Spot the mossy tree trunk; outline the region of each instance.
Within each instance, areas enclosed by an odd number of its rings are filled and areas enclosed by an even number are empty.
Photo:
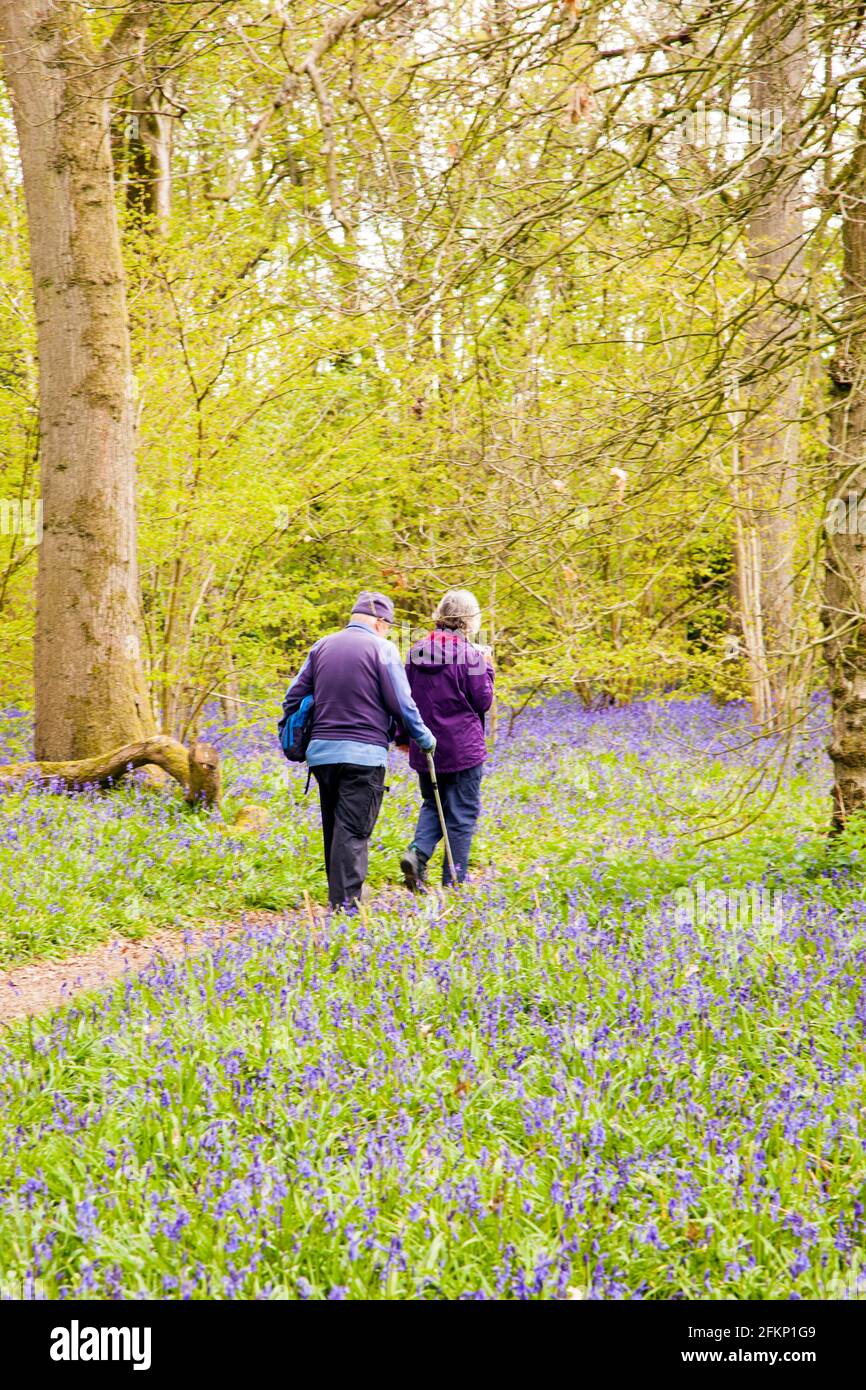
[[[80,759],[145,738],[154,728],[139,650],[139,584],[137,568],[133,387],[123,270],[114,191],[109,132],[109,97],[122,68],[126,44],[140,37],[149,6],[129,5],[107,45],[95,49],[82,6],[65,0],[0,0],[0,41],[19,142],[30,237],[30,255],[38,334],[40,389],[40,457],[43,534],[38,563],[35,658],[36,752],[40,760]]]

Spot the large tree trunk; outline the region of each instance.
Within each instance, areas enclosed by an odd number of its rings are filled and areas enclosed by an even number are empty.
[[[38,332],[40,380],[40,459],[44,533],[39,555],[35,657],[36,749],[38,759],[75,759],[146,737],[154,728],[139,654],[139,588],[137,568],[133,396],[124,283],[111,163],[108,98],[117,64],[114,50],[94,51],[82,7],[64,0],[0,0],[0,40],[19,140],[30,235],[30,253]]]
[[[858,531],[857,516],[866,514],[866,321],[863,309],[866,298],[866,87],[864,83],[857,143],[841,193],[843,256],[842,334],[830,370],[833,405],[830,417],[829,460],[829,495],[846,501],[851,493],[858,499],[852,525],[826,525],[824,600],[822,615],[826,636],[824,647],[832,701],[832,741],[829,749],[834,769],[833,830],[841,830],[850,814],[866,809],[866,536]],[[833,517],[835,509],[828,507],[828,517]]]
[[[743,615],[755,718],[762,723],[782,722],[799,701],[794,676],[795,626],[795,561],[798,451],[802,370],[798,355],[798,306],[804,280],[802,192],[796,165],[807,58],[801,0],[757,0],[757,22],[753,31],[750,70],[751,140],[768,139],[768,149],[754,160],[747,251],[755,298],[749,330],[749,378],[748,420],[743,441],[743,470],[737,555],[741,594],[751,592],[757,612]]]

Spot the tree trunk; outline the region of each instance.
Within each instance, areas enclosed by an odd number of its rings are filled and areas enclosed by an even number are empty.
[[[761,601],[762,577],[760,534],[755,526],[749,524],[739,494],[735,491],[735,542],[737,593],[742,638],[749,678],[750,702],[754,723],[764,727],[773,720],[773,695],[768,673]],[[738,485],[735,462],[735,489]]]
[[[38,563],[35,660],[36,752],[39,759],[80,758],[146,737],[154,728],[139,654],[139,588],[137,568],[133,396],[124,282],[114,194],[109,131],[109,99],[116,56],[93,48],[81,6],[61,0],[0,0],[0,40],[19,142],[30,237],[30,254],[37,323],[40,378],[40,457],[44,533]]]
[[[751,626],[752,644],[746,639],[752,690],[766,692],[753,712],[760,722],[783,722],[799,702],[794,680],[796,504],[802,371],[798,355],[798,303],[804,281],[802,187],[796,166],[807,55],[800,0],[757,0],[758,16],[752,39],[753,53],[750,70],[750,134],[752,146],[766,140],[767,150],[753,157],[753,202],[748,228],[748,263],[756,297],[748,332],[750,392],[743,448],[744,492],[750,501],[742,520],[742,536],[758,548],[759,562],[754,614],[743,614],[744,633]],[[750,557],[737,545],[741,593],[750,589]]]
[[[173,112],[169,104],[171,83],[170,77],[149,69],[140,53],[135,66],[128,129],[128,162],[126,196],[127,206],[134,219],[145,224],[153,233],[162,234],[166,231],[171,211],[172,181]]]
[[[231,648],[229,647],[226,652],[225,684],[219,698],[220,707],[223,719],[226,724],[238,722],[241,712],[241,698],[239,692],[240,688]]]
[[[864,83],[857,143],[841,193],[843,257],[842,330],[830,371],[833,404],[830,416],[829,455],[829,497],[847,500],[851,492],[857,499],[854,524],[825,525],[825,573],[822,618],[826,634],[824,652],[827,661],[832,707],[832,740],[829,750],[834,770],[832,830],[841,830],[850,814],[866,809],[866,535],[860,534],[855,518],[866,510],[866,323],[862,314],[866,293],[866,87]]]

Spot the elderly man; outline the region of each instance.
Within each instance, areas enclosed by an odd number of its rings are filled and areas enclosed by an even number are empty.
[[[332,908],[353,907],[359,902],[367,872],[369,842],[383,799],[388,746],[399,725],[423,751],[435,751],[436,740],[420,716],[397,647],[386,639],[394,618],[393,604],[384,594],[363,591],[355,602],[347,628],[316,641],[282,703],[284,716],[294,714],[307,694],[314,699],[313,723],[306,758],[319,787],[329,901]]]

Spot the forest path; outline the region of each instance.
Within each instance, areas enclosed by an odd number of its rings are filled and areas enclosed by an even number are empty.
[[[208,920],[183,928],[161,928],[137,940],[114,936],[98,948],[58,960],[42,958],[0,972],[0,1026],[6,1026],[21,1018],[38,1015],[62,1007],[78,996],[105,988],[124,975],[136,976],[158,959],[177,959],[216,949],[227,940],[264,927],[279,925],[288,930],[293,925],[323,916],[326,909],[308,900],[304,907],[281,910],[251,910],[235,921]],[[363,911],[418,903],[402,886],[389,884],[364,902]],[[472,879],[474,883],[490,875],[483,872]],[[441,890],[432,889],[431,896]]]
[[[307,915],[297,910],[282,911],[251,911],[235,922],[208,922],[182,929],[161,928],[137,940],[114,936],[97,948],[60,960],[40,959],[0,972],[0,1025],[6,1025],[20,1018],[44,1013],[63,1006],[79,995],[105,987],[126,974],[136,975],[158,959],[174,959],[214,949],[227,939],[254,928]]]

